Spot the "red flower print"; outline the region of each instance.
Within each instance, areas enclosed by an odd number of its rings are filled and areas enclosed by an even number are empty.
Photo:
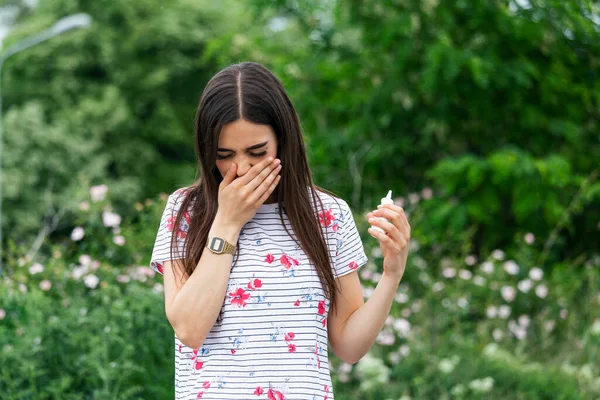
[[[351,270],[355,270],[359,267],[356,261],[352,261],[349,265],[349,267]]]
[[[339,225],[338,224],[334,224],[333,226],[332,224],[332,228],[333,232],[337,232],[339,228]]]
[[[262,287],[262,283],[260,279],[253,279],[248,283],[248,287],[250,290],[254,290]]]
[[[209,389],[211,385],[209,381],[205,381],[203,384],[203,388],[205,389]]]
[[[235,292],[231,292],[230,291],[229,296],[231,296],[230,301],[232,305],[236,305],[240,308],[246,306],[246,302],[250,297],[250,293],[246,292],[244,289],[240,287]]]
[[[331,209],[327,209],[327,210],[320,212],[319,211],[319,216],[320,222],[322,226],[326,227],[330,226],[335,219],[335,218]]]
[[[163,274],[163,265],[159,263],[156,264],[158,272],[161,274]]]
[[[190,214],[187,212],[184,213],[184,218],[188,225],[191,221]]]
[[[268,399],[271,400],[285,400],[285,399],[282,393],[278,391],[273,389],[269,389],[268,394]]]
[[[295,338],[295,334],[293,332],[289,332],[284,335],[285,341],[289,341],[288,342],[294,339]]]
[[[169,216],[167,220],[167,224],[166,227],[168,231],[172,231],[174,227],[174,223],[176,218],[173,216]]]
[[[193,362],[197,357],[197,356],[199,349],[194,349],[193,352],[194,355],[193,355],[191,359],[192,359]]]
[[[182,345],[180,343],[179,347],[178,351],[179,350],[180,353],[182,349]]]
[[[254,394],[258,395],[256,396],[260,396],[264,393],[264,389],[263,391],[262,387],[259,386],[255,389]]]
[[[295,301],[294,306],[298,307],[299,305],[300,307],[300,300],[296,300],[296,303]]]
[[[270,264],[275,260],[275,258],[272,254],[268,254],[265,259],[265,263],[266,261],[269,265]]]
[[[327,393],[329,393],[329,389],[328,385],[325,385],[324,387],[324,391]]]
[[[286,255],[282,255],[280,259],[280,261],[284,266],[287,270],[291,269],[292,265],[294,266],[298,266],[300,262],[291,257]]]
[[[199,361],[198,360],[195,364],[195,368],[196,370],[200,370],[203,366],[203,362]]]
[[[201,399],[203,396],[204,392],[202,391],[200,391],[197,395],[197,399]]]
[[[289,343],[288,346],[288,350],[291,354],[292,353],[296,352],[296,345],[292,343]]]
[[[320,300],[318,304],[318,313],[322,315],[324,315],[326,311],[325,306],[325,302],[324,300]]]
[[[231,353],[233,356],[236,352],[236,350],[235,349],[231,349]]]
[[[324,328],[327,324],[327,318],[324,318],[322,321],[322,325]]]

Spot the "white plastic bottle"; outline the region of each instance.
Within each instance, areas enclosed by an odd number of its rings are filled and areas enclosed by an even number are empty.
[[[394,204],[394,202],[392,198],[392,190],[389,190],[386,197],[382,198],[380,203],[381,205],[390,204]],[[386,233],[381,228],[374,226],[372,226],[370,227],[382,233]]]

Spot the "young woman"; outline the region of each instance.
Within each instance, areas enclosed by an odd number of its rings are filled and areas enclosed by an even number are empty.
[[[384,205],[368,215],[370,224],[383,230],[369,229],[370,234],[379,240],[384,257],[384,271],[375,291],[365,304],[357,271],[367,260],[352,214],[346,202],[315,186],[312,181],[298,116],[281,83],[268,69],[258,63],[243,63],[226,67],[210,80],[202,94],[195,122],[195,140],[200,176],[196,183],[170,195],[160,225],[151,260],[151,266],[164,275],[166,315],[175,332],[175,399],[333,399],[328,358],[328,342],[339,359],[355,364],[372,346],[387,317],[406,264],[410,227],[402,209],[394,205]]]

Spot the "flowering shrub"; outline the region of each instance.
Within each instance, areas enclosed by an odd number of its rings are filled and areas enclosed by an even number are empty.
[[[404,399],[455,398],[460,399],[549,398],[580,399],[600,396],[600,256],[552,265],[537,265],[538,239],[525,231],[516,241],[515,251],[496,250],[477,256],[461,249],[442,250],[420,244],[428,242],[416,228],[407,269],[394,301],[391,314],[370,353],[354,366],[331,358],[336,399]],[[135,205],[139,213],[134,220],[123,221],[105,200],[106,188],[98,185],[90,190],[90,201],[81,204],[76,227],[45,246],[35,260],[29,260],[20,249],[12,249],[0,289],[0,365],[7,366],[0,375],[0,390],[6,398],[62,399],[77,398],[171,398],[173,381],[173,332],[164,315],[162,280],[147,265],[165,199]],[[365,234],[364,243],[370,262],[359,270],[366,300],[371,296],[381,276],[382,256],[376,241]],[[421,196],[412,194],[405,205],[413,226],[419,227],[418,201],[427,201],[431,193],[424,190]],[[366,232],[366,220],[355,216],[360,232]],[[230,293],[243,308],[243,293]],[[247,290],[261,285],[258,279]]]

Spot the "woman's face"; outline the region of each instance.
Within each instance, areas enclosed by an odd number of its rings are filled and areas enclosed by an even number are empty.
[[[265,158],[272,157],[277,157],[277,152],[278,142],[275,134],[272,128],[268,125],[262,125],[251,123],[243,119],[239,119],[224,126],[219,136],[216,165],[223,178],[233,163],[237,163],[237,176],[240,177],[247,173],[250,168]]]

